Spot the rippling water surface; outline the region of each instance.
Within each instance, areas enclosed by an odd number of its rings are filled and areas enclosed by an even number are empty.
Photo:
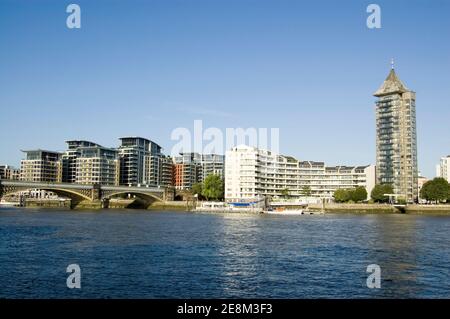
[[[205,214],[135,211],[105,211],[95,212],[0,209],[0,298],[361,298],[374,297],[423,298],[450,297],[450,216],[333,214],[321,216],[270,216],[227,214]],[[370,264],[379,264],[382,270],[382,289],[371,290],[366,287],[366,267]],[[66,284],[66,267],[70,264],[79,264],[81,268],[81,289],[67,289]]]

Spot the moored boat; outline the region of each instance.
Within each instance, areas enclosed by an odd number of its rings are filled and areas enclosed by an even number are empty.
[[[16,207],[20,206],[20,203],[18,202],[12,202],[4,201],[0,201],[0,207]]]
[[[293,209],[289,210],[283,209],[279,209],[275,210],[270,210],[264,211],[264,213],[274,215],[304,215],[305,213],[306,212],[302,209]]]

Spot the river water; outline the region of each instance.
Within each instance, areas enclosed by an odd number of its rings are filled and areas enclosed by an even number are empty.
[[[135,210],[87,212],[21,209],[0,209],[0,298],[368,298],[450,298],[450,216],[333,214],[306,216],[290,216],[223,214],[199,214],[175,212],[152,212]],[[371,263],[381,266],[381,289],[369,289],[366,284],[367,268]],[[78,264],[81,269],[81,289],[69,289],[66,285],[68,264]]]

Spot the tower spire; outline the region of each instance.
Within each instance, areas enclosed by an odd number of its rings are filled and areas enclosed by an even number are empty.
[[[394,58],[392,58],[391,61],[391,69],[387,77],[380,88],[376,91],[374,95],[377,96],[382,96],[390,94],[396,92],[401,92],[403,93],[409,91],[409,90],[404,84],[398,77],[394,69],[395,67]]]

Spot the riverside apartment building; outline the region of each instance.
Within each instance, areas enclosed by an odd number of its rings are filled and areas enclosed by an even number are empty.
[[[255,200],[263,196],[268,196],[276,198],[284,195],[285,190],[289,191],[289,198],[299,199],[303,197],[311,197],[331,199],[335,191],[340,188],[352,188],[360,186],[365,187],[369,195],[375,184],[375,165],[357,166],[326,166],[324,162],[301,161],[289,156],[275,154],[269,151],[247,146],[237,146],[226,153],[225,168],[225,198],[227,202],[243,202]]]

